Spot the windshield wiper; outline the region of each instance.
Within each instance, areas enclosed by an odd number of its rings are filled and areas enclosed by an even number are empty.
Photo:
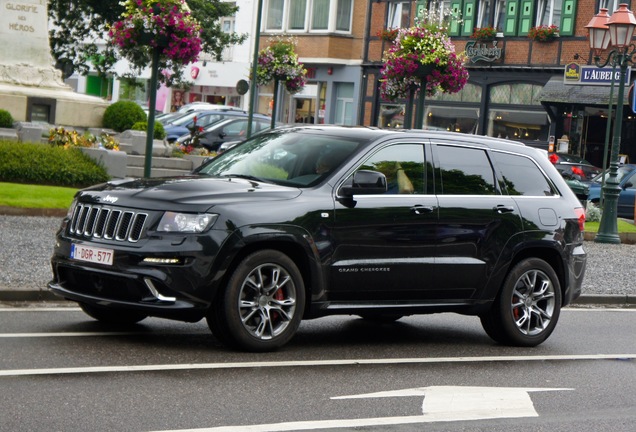
[[[241,174],[226,174],[224,175],[219,176],[221,177],[234,178],[238,178],[259,182],[266,182],[266,181],[260,178],[251,175]]]

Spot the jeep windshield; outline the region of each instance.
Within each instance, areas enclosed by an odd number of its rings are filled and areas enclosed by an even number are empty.
[[[310,187],[319,183],[340,167],[366,139],[344,138],[340,136],[309,134],[297,129],[285,129],[259,135],[221,154],[198,169],[197,174],[218,177],[235,177],[296,187]]]

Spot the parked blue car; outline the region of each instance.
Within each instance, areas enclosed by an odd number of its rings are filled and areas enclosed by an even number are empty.
[[[632,164],[620,165],[617,174],[617,179],[621,189],[618,201],[617,216],[623,218],[634,219],[635,215],[634,211],[636,195],[636,165]],[[600,198],[602,181],[603,176],[605,176],[605,182],[609,176],[609,170],[606,170],[604,173],[594,178],[589,185],[588,201],[597,204],[600,202]]]

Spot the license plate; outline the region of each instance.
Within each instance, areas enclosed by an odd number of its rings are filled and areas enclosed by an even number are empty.
[[[77,260],[101,264],[108,265],[113,265],[114,250],[108,249],[89,247],[72,243],[70,257]]]

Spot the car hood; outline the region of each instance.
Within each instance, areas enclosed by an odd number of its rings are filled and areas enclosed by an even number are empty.
[[[301,189],[283,186],[237,178],[215,178],[199,176],[185,176],[181,177],[143,179],[128,179],[110,182],[82,190],[78,194],[79,201],[83,202],[121,207],[152,210],[162,210],[177,209],[182,211],[203,212],[217,205],[230,204],[247,200],[272,201],[290,200],[300,195]]]

